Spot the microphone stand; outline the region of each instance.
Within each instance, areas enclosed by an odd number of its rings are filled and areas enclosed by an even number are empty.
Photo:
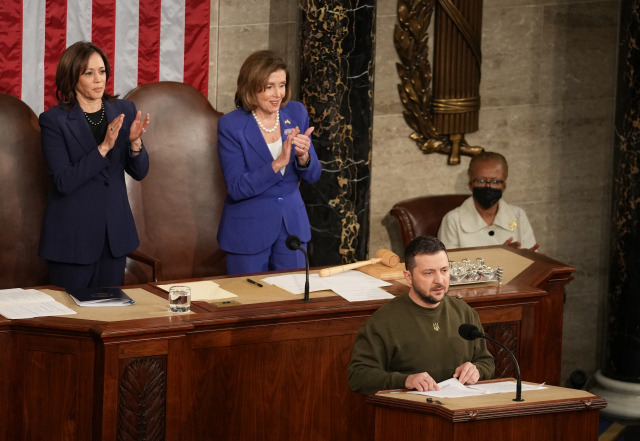
[[[480,332],[476,326],[471,324],[462,324],[459,328],[458,333],[459,331],[460,336],[466,340],[472,341],[478,338],[483,338],[492,342],[506,351],[510,356],[515,366],[517,375],[516,396],[513,400],[519,402],[524,401],[521,396],[522,385],[521,382],[521,375],[519,365],[513,352],[500,342],[489,336]]]
[[[484,334],[481,334],[483,338],[487,339],[505,350],[510,356],[515,366],[517,375],[516,396],[513,400],[519,402],[524,401],[521,396],[522,385],[521,382],[521,376],[520,372],[519,365],[512,351],[508,349],[505,345],[494,339]]]
[[[304,255],[305,259],[305,266],[306,274],[305,285],[305,289],[303,301],[305,302],[309,302],[310,301],[309,286],[309,264],[307,252],[301,247],[299,247],[298,250],[302,251]]]
[[[310,302],[309,291],[309,262],[307,253],[305,249],[300,246],[301,244],[300,238],[294,235],[289,235],[286,239],[285,243],[288,249],[293,251],[298,250],[302,252],[305,258],[305,266],[306,274],[305,285],[305,289],[303,301],[306,302]]]

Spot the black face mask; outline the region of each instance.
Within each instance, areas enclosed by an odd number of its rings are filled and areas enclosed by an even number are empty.
[[[484,209],[488,209],[497,203],[501,199],[502,195],[502,190],[489,187],[473,187],[473,197]]]

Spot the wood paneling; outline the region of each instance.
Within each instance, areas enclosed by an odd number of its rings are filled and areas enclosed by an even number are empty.
[[[310,302],[284,301],[219,308],[206,302],[194,306],[192,315],[108,322],[51,317],[12,321],[0,319],[0,394],[0,434],[4,439],[107,440],[163,436],[167,440],[281,440],[285,439],[324,440],[371,440],[374,432],[374,410],[361,395],[349,391],[346,379],[353,341],[362,324],[385,301],[348,302],[338,297],[314,299]],[[570,281],[573,269],[536,253],[526,255],[536,262],[505,286],[480,286],[452,289],[449,294],[459,296],[477,309],[487,333],[516,350],[524,380],[559,384],[564,285]],[[510,366],[504,354],[497,353],[499,372],[509,373]],[[435,423],[430,429],[448,439],[448,429]],[[389,289],[395,294],[406,291],[406,286],[397,283]],[[136,406],[149,412],[136,416]],[[147,290],[163,295],[154,286],[147,286]],[[134,399],[133,390],[142,394]],[[524,249],[509,252],[527,253]]]

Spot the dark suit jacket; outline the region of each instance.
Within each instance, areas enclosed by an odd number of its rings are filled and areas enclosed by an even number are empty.
[[[48,165],[52,183],[43,222],[39,246],[39,255],[48,260],[59,262],[85,264],[96,262],[100,257],[106,237],[114,257],[123,256],[137,248],[139,241],[127,195],[124,176],[124,170],[134,179],[141,180],[148,172],[149,158],[145,147],[139,155],[132,157],[129,151],[129,130],[137,112],[134,103],[124,100],[104,101],[106,119],[110,122],[122,113],[126,116],[109,159],[103,158],[99,152],[88,123],[79,104],[69,111],[57,106],[41,114],[39,120],[41,128],[43,154]]]
[[[311,231],[305,206],[299,191],[299,180],[309,183],[314,183],[320,178],[321,167],[312,144],[309,150],[311,161],[307,168],[300,167],[293,151],[284,175],[278,172],[274,172],[272,166],[273,158],[258,126],[251,114],[243,109],[236,109],[220,119],[218,125],[218,151],[228,191],[218,233],[218,241],[221,249],[232,253],[251,254],[264,250],[275,242],[283,222],[288,233],[298,235],[303,242],[308,242],[311,238]],[[302,134],[309,128],[309,118],[306,110],[301,103],[292,101],[280,110],[280,127],[283,143],[291,129],[298,127]]]

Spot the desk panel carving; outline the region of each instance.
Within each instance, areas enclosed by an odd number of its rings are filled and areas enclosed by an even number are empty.
[[[136,440],[159,441],[165,439],[165,420],[167,377],[165,357],[142,357],[140,358],[122,360],[123,370],[120,380],[118,395],[118,417],[117,440]]]

